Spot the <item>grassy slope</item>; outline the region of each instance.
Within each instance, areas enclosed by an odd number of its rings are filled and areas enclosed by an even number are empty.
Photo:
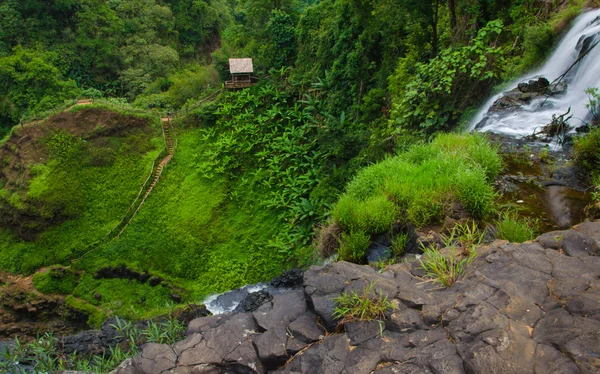
[[[157,187],[133,222],[121,237],[99,248],[85,258],[79,266],[89,270],[111,265],[124,264],[134,269],[158,275],[189,291],[189,299],[197,301],[210,293],[223,291],[246,284],[260,281],[276,275],[283,269],[284,265],[271,255],[266,243],[276,232],[279,226],[277,218],[264,212],[252,203],[252,196],[233,202],[226,201],[227,181],[219,180],[210,182],[199,177],[195,167],[198,162],[198,148],[202,146],[198,128],[179,133],[179,147],[173,160],[165,170]],[[132,303],[160,309],[169,306],[168,292],[159,292],[146,285],[134,282],[125,286],[131,291],[120,291],[121,299],[131,298]],[[104,303],[113,302],[112,285],[123,281],[98,281],[86,276],[74,293],[92,303],[95,291],[102,294]],[[119,314],[129,313],[126,309],[119,308]],[[142,295],[147,301],[140,302]]]
[[[137,271],[148,271],[165,279],[168,283],[182,288],[187,301],[197,301],[208,294],[267,279],[280,273],[286,264],[266,245],[280,227],[277,217],[263,210],[254,203],[258,198],[248,191],[237,191],[243,197],[232,202],[227,195],[233,191],[226,180],[206,180],[200,177],[196,167],[203,161],[199,157],[203,135],[199,129],[188,129],[179,133],[179,145],[175,156],[164,171],[158,184],[134,220],[122,236],[93,250],[75,264],[74,268],[85,272],[72,294],[92,304],[100,305],[105,312],[132,317],[143,317],[162,312],[171,306],[170,289],[166,287],[154,287],[134,281],[114,279],[96,280],[93,276],[96,270],[106,266],[125,265]],[[102,167],[90,167],[79,161],[52,167],[50,175],[59,175],[67,183],[76,183],[83,192],[84,210],[79,217],[44,231],[35,242],[24,242],[8,230],[0,231],[0,267],[15,272],[27,273],[47,265],[64,264],[86,252],[89,245],[102,238],[119,220],[137,194],[149,171],[152,161],[159,151],[162,138],[158,130],[144,141],[152,141],[153,148],[146,153],[117,158],[113,165]],[[101,301],[96,300],[96,294],[102,295]],[[120,142],[139,140],[130,138]],[[54,164],[51,158],[47,165]]]
[[[0,230],[0,267],[14,272],[29,273],[42,266],[60,263],[65,264],[73,257],[84,252],[89,245],[100,239],[119,221],[148,175],[152,161],[160,150],[161,138],[156,124],[154,133],[150,135],[137,133],[121,138],[112,138],[110,144],[106,148],[115,149],[116,154],[112,165],[90,166],[84,160],[86,156],[85,151],[64,162],[59,162],[51,156],[43,172],[32,179],[29,183],[31,193],[37,190],[60,194],[63,186],[76,185],[80,195],[76,197],[83,202],[82,209],[77,219],[67,221],[44,231],[35,242],[25,242],[8,230]],[[142,153],[130,150],[134,141],[143,149]]]

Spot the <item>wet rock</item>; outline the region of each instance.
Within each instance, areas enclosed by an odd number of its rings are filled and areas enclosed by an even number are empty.
[[[90,330],[81,332],[76,334],[63,337],[61,344],[62,346],[62,351],[67,354],[71,354],[75,352],[82,355],[95,354],[102,354],[111,347],[115,346],[124,340],[120,335],[118,331],[114,326],[118,323],[116,318],[111,318],[103,323],[100,330]]]
[[[565,255],[573,257],[596,256],[600,256],[600,249],[595,240],[580,232],[575,230],[567,230],[565,231],[557,231],[546,233],[537,238],[536,241],[546,248],[564,251]]]
[[[350,347],[348,343],[348,337],[344,334],[330,336],[321,344],[312,346],[296,359],[289,363],[284,369],[274,372],[283,374],[300,373],[308,373],[310,372],[324,374],[335,374],[344,372],[350,352]]]
[[[248,294],[236,308],[233,312],[251,312],[255,311],[262,305],[272,300],[273,296],[263,289],[259,291]]]
[[[137,356],[133,359],[133,365],[139,370],[146,374],[160,374],[167,370],[172,369],[176,366],[177,357],[171,346],[165,344],[149,343],[143,346],[141,354]]]
[[[546,94],[550,95],[551,96],[559,96],[564,95],[567,93],[567,89],[568,87],[566,83],[561,81],[552,85],[546,89]]]
[[[357,265],[344,262],[338,262],[322,267],[313,266],[305,273],[304,280],[304,289],[308,299],[309,306],[312,310],[321,320],[324,326],[330,331],[336,330],[337,321],[332,317],[334,305],[333,299],[343,292],[363,292],[369,288],[373,294],[393,299],[397,293],[397,286],[394,279],[391,275],[380,274],[370,267]]]
[[[567,90],[567,84],[564,82],[560,82],[550,85],[550,82],[544,77],[540,77],[540,78],[519,83],[517,87],[507,92],[492,105],[489,111],[491,113],[515,110],[530,103],[536,98],[544,95],[553,96],[557,96],[564,95]]]
[[[406,253],[414,253],[419,254],[423,253],[422,248],[426,248],[431,246],[438,249],[444,247],[443,241],[439,234],[434,231],[431,230],[427,231],[416,231],[410,238],[406,248]]]
[[[293,269],[284,272],[279,276],[272,279],[269,285],[276,288],[299,288],[303,286],[303,281],[304,271],[300,269]]]
[[[172,300],[176,303],[181,303],[182,300],[181,295],[180,295],[176,293],[171,293],[170,296]]]
[[[197,333],[204,333],[208,330],[226,322],[227,320],[231,318],[231,314],[224,314],[222,315],[215,315],[202,318],[198,318],[191,321],[188,325],[187,334],[190,335]]]
[[[267,370],[271,370],[276,369],[285,363],[288,357],[286,347],[288,339],[286,329],[282,326],[278,326],[262,334],[255,339],[253,341],[255,347],[259,358]]]
[[[392,331],[400,333],[410,333],[420,329],[425,329],[426,326],[419,310],[405,307],[404,309],[397,309],[391,314],[386,323],[387,328]]]
[[[367,252],[367,261],[370,263],[374,263],[380,261],[386,260],[390,258],[392,254],[392,250],[389,246],[385,246],[375,242],[368,247]]]
[[[530,80],[527,82],[523,82],[518,84],[518,90],[523,93],[538,92],[545,90],[550,84],[550,83],[546,78],[542,77],[538,78],[540,79],[534,80]]]

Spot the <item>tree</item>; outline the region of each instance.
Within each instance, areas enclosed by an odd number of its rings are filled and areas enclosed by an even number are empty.
[[[80,92],[74,81],[64,79],[54,63],[60,58],[56,53],[33,50],[26,50],[18,45],[13,51],[13,55],[0,58],[0,119],[2,127],[9,128],[20,121],[22,116],[28,113],[41,111],[50,109],[62,103],[66,100],[76,98]]]
[[[269,40],[267,47],[267,54],[271,60],[270,66],[277,69],[283,66],[289,66],[292,62],[296,54],[296,36],[295,23],[290,15],[280,10],[273,10],[266,29]]]

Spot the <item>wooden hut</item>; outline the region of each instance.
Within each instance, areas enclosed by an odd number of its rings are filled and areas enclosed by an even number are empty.
[[[246,88],[251,86],[256,83],[258,79],[252,76],[253,70],[253,62],[251,58],[235,58],[229,59],[230,72],[232,77],[230,81],[225,82],[225,87],[228,89],[237,89]]]

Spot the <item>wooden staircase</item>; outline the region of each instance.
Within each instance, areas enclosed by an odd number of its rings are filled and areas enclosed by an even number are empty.
[[[115,237],[118,238],[126,229],[135,217],[158,182],[163,171],[166,166],[173,157],[174,153],[174,142],[173,138],[174,134],[170,121],[171,121],[171,117],[163,117],[161,120],[163,128],[163,133],[165,136],[165,142],[167,153],[165,157],[161,159],[153,174],[154,176],[153,180],[147,188],[135,210],[127,222]]]

